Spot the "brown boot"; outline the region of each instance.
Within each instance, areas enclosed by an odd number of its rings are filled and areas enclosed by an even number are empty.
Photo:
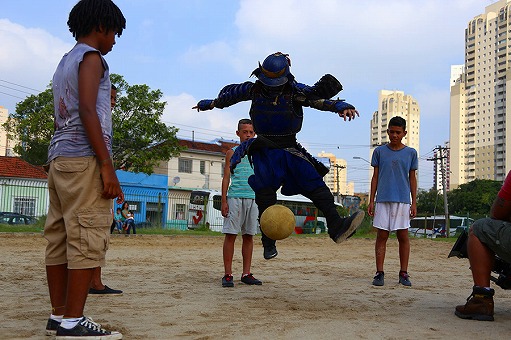
[[[455,315],[463,319],[470,319],[484,321],[494,321],[494,300],[493,302],[494,289],[486,289],[482,287],[474,286],[472,294],[467,298],[467,303],[464,305],[460,305],[456,307],[455,311]]]

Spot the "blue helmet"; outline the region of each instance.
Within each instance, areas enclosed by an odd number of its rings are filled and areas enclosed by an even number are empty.
[[[254,75],[265,85],[274,87],[283,85],[288,82],[290,73],[290,60],[287,54],[279,52],[272,54],[265,58],[261,66],[259,62],[259,68],[255,70],[252,74]]]

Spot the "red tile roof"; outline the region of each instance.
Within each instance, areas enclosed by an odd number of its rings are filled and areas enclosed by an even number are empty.
[[[184,147],[185,147],[189,150],[193,150],[213,152],[225,154],[228,150],[235,146],[239,145],[239,143],[233,142],[223,141],[219,141],[219,143],[211,143],[192,141],[179,139],[179,144]]]
[[[0,156],[0,177],[22,178],[27,179],[47,179],[47,175],[42,166],[36,166],[32,165],[18,157],[14,157]]]

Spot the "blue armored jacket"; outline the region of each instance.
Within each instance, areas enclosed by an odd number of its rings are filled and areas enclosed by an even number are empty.
[[[225,86],[214,101],[214,107],[221,108],[228,107],[239,102],[251,100],[250,116],[254,126],[254,130],[258,136],[272,137],[273,136],[288,136],[295,135],[301,130],[303,119],[303,107],[311,107],[322,111],[341,112],[346,109],[354,109],[353,106],[341,100],[334,100],[322,98],[318,95],[315,86],[309,86],[293,81],[285,84],[283,88],[275,88],[264,86],[260,81],[252,82],[248,81],[241,84],[233,84]],[[199,109],[208,109],[213,107],[203,107]]]

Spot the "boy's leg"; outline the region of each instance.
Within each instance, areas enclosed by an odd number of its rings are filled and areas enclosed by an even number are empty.
[[[90,268],[86,269],[68,269],[68,277],[66,310],[63,318],[79,318],[83,316],[83,312],[89,289],[94,268]]]
[[[327,221],[328,231],[330,236],[335,242],[339,243],[350,237],[356,230],[363,220],[364,215],[364,211],[357,211],[349,217],[345,218],[340,217],[340,216],[335,205],[333,196],[327,186],[323,182],[322,185],[310,192],[304,193],[304,196],[310,199],[317,208],[322,211]]]
[[[399,252],[401,271],[403,272],[407,272],[408,265],[409,261],[410,249],[410,244],[409,240],[408,229],[400,229],[396,231],[397,238],[399,243]]]
[[[386,243],[388,239],[390,232],[386,230],[381,229],[377,229],[377,236],[375,244],[375,252],[376,268],[377,272],[383,272],[384,262],[385,257],[386,253]]]
[[[101,267],[97,267],[96,269],[95,267],[92,277],[90,287],[91,288],[95,290],[101,290],[105,289],[105,287],[101,280]]]
[[[243,269],[243,273],[241,274],[250,274],[251,272],[251,263],[253,251],[253,237],[252,235],[244,234],[246,235],[242,235],[242,251]]]
[[[54,265],[47,265],[46,268],[47,279],[52,309],[52,314],[57,315],[64,315],[66,311],[66,302],[68,279],[68,275],[67,262],[66,264]]]
[[[237,235],[235,234],[225,234],[225,236],[223,246],[223,257],[225,275],[226,274],[232,275],[232,263],[233,259],[235,242]]]

